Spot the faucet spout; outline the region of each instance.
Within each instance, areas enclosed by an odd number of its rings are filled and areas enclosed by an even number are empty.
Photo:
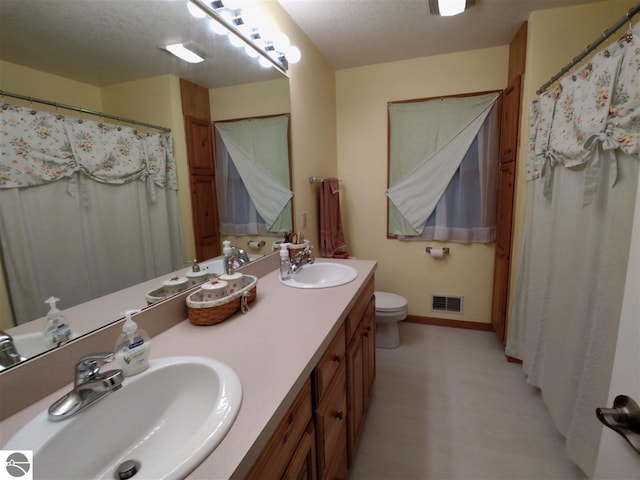
[[[250,259],[246,251],[243,248],[233,246],[231,247],[237,262],[242,266],[246,265],[246,264],[250,263]]]
[[[0,366],[5,368],[14,365],[25,359],[19,354],[16,348],[15,344],[12,337],[7,333],[1,330],[0,331]]]
[[[121,388],[124,380],[124,375],[121,369],[99,372],[102,365],[113,360],[114,354],[110,352],[89,355],[82,358],[76,365],[74,387],[71,391],[55,402],[49,407],[48,418],[52,421],[59,421],[70,417],[88,407],[106,395],[116,391]]]

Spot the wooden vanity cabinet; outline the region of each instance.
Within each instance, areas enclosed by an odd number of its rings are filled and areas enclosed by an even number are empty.
[[[312,375],[286,414],[247,476],[250,479],[346,479],[348,468],[353,458],[375,378],[375,316],[374,279],[371,278],[344,322],[338,330],[313,371]]]
[[[352,331],[351,337],[347,337],[347,420],[347,442],[348,466],[352,464],[355,454],[363,421],[367,410],[375,377],[375,316],[374,281],[372,277],[347,318],[347,332]]]
[[[304,479],[313,480],[317,479],[315,433],[312,411],[311,388],[310,381],[307,381],[260,455],[252,467],[246,478],[258,480],[288,478],[300,480]]]

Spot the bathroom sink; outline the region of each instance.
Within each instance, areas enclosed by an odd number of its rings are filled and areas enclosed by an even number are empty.
[[[357,270],[347,265],[329,262],[316,263],[304,265],[299,271],[292,275],[290,279],[284,280],[280,281],[289,287],[312,289],[325,288],[343,285],[356,279],[358,275]]]
[[[13,436],[3,448],[10,450],[33,450],[34,478],[69,479],[119,478],[116,472],[119,466],[130,460],[139,463],[138,472],[132,479],[183,478],[205,459],[222,440],[235,420],[241,404],[242,388],[236,373],[225,364],[208,358],[185,356],[152,360],[149,369],[136,376],[125,378],[123,387],[108,395],[85,410],[63,421],[52,422],[47,419],[47,411],[42,412]]]
[[[43,334],[40,332],[33,332],[14,336],[13,339],[17,350],[22,357],[29,358],[49,350],[53,347],[45,343]],[[75,338],[78,336],[76,332],[71,332],[70,340]]]

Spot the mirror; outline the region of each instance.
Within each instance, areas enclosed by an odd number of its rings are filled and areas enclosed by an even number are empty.
[[[79,106],[93,110],[110,112],[107,108],[82,105],[82,101],[63,101],[49,85],[34,85],[38,80],[14,75],[18,69],[4,67],[19,66],[68,79],[64,99],[73,97],[74,81],[94,87],[100,97],[109,97],[112,104],[118,104],[116,84],[168,75],[174,78],[181,78],[210,89],[214,120],[289,112],[287,79],[275,69],[261,67],[257,60],[246,55],[244,49],[232,46],[226,36],[215,36],[204,19],[196,19],[189,14],[184,0],[149,0],[145,1],[115,0],[41,0],[34,2],[19,0],[1,0],[0,5],[0,68],[0,89],[64,104]],[[118,303],[111,295],[94,300],[102,303],[99,322],[75,332],[78,336],[118,319],[123,308],[145,308],[145,294],[168,276],[164,276],[133,287],[136,297],[129,297],[123,292],[117,293],[124,302]],[[206,59],[201,64],[186,64],[157,47],[175,42],[193,42]],[[233,89],[247,86],[253,93],[261,91],[256,85],[275,83],[280,103],[274,104],[273,97],[261,104],[261,99],[251,94],[251,104]],[[182,135],[183,125],[169,125],[135,117],[138,107],[149,109],[148,105],[138,105],[129,98],[123,101],[132,113],[125,117],[173,128],[175,135]],[[185,175],[186,156],[179,159],[175,141],[176,161],[184,164],[179,174]],[[171,100],[158,95],[153,101],[158,105]],[[6,329],[13,321],[3,317],[0,328]],[[61,303],[60,308],[72,316],[71,307]],[[8,103],[25,104],[7,97],[2,100]],[[39,87],[51,93],[43,96]],[[62,111],[65,115],[74,116],[74,112]],[[178,195],[189,195],[188,188]],[[0,305],[1,314],[9,310]],[[43,316],[48,308],[43,303]]]

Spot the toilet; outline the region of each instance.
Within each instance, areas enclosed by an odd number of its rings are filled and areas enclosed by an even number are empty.
[[[380,348],[385,348],[389,349],[396,348],[400,345],[400,341],[398,323],[406,318],[408,313],[407,300],[403,297],[393,293],[375,291],[376,325],[376,346]]]

